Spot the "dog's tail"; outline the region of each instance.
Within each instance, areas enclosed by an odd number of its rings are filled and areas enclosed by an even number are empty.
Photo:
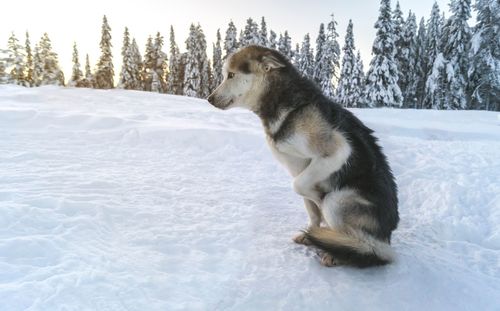
[[[333,256],[334,259],[339,261],[339,263],[351,265],[362,268],[387,264],[393,261],[394,257],[393,252],[388,243],[379,240],[361,231],[352,229],[341,231],[329,228],[314,227],[305,231],[305,235],[311,244]]]

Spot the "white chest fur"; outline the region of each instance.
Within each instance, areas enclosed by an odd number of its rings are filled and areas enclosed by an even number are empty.
[[[301,157],[292,145],[288,144],[281,144],[277,145],[270,137],[266,137],[267,141],[272,153],[277,160],[286,167],[290,174],[295,177],[301,173],[309,164],[311,160],[306,158]]]

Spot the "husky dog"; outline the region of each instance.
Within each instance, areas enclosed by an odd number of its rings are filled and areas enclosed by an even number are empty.
[[[294,238],[295,243],[312,245],[321,250],[321,263],[326,266],[342,264],[364,267],[387,264],[393,260],[393,254],[389,245],[392,231],[396,229],[399,219],[397,207],[397,187],[386,159],[372,131],[350,112],[326,97],[314,83],[301,75],[285,56],[274,50],[258,46],[247,46],[229,56],[224,65],[224,80],[208,98],[209,103],[222,110],[240,106],[250,110],[260,116],[272,154],[285,166],[294,178],[293,190],[303,197],[309,218],[308,228]]]

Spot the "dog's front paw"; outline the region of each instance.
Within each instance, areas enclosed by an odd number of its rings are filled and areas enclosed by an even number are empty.
[[[307,237],[305,233],[301,232],[293,237],[293,241],[298,244],[307,245],[311,245],[311,243]]]
[[[332,267],[337,265],[337,263],[334,258],[331,254],[325,252],[321,255],[320,264],[326,267]]]

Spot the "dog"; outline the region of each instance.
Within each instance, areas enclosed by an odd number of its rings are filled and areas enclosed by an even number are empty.
[[[320,250],[321,262],[324,266],[349,265],[362,268],[387,264],[393,261],[394,255],[390,245],[391,235],[399,223],[397,192],[397,186],[387,160],[370,129],[349,111],[325,96],[314,82],[301,75],[285,56],[275,50],[259,46],[247,46],[227,57],[223,70],[224,79],[207,99],[210,104],[222,110],[239,107],[251,110],[261,119],[268,144],[275,158],[285,166],[293,178],[293,190],[303,197],[309,218],[308,228],[293,238],[296,243],[311,245]]]

